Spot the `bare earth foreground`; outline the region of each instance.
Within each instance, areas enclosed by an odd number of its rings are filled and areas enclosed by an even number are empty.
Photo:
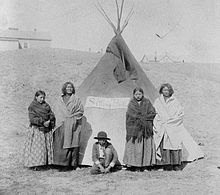
[[[204,159],[188,164],[182,172],[152,171],[139,172],[135,173],[123,170],[119,172],[106,175],[92,176],[89,173],[89,168],[82,168],[75,171],[67,172],[59,172],[55,169],[40,172],[36,172],[23,168],[22,163],[22,156],[25,134],[28,124],[27,111],[27,107],[33,99],[34,92],[38,89],[42,89],[46,91],[47,95],[47,100],[52,106],[54,98],[59,95],[62,84],[66,81],[73,81],[77,88],[94,67],[102,55],[77,51],[56,49],[34,50],[29,50],[13,51],[0,53],[0,163],[0,194],[138,194],[220,194],[220,169],[216,169],[220,164],[220,97],[220,64],[200,64],[196,63],[164,64],[141,64],[147,75],[157,88],[164,82],[170,82],[174,87],[176,96],[178,97],[185,108],[185,126],[193,137],[201,146],[206,155]]]

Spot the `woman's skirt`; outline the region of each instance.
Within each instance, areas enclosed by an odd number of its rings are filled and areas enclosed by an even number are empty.
[[[63,148],[64,140],[64,130],[63,125],[61,126],[53,132],[53,164],[55,165],[68,166],[72,166],[76,167],[78,166],[79,156],[79,147],[68,148],[66,149]]]
[[[138,167],[151,166],[155,164],[156,162],[155,144],[154,143],[153,138],[149,137],[151,138],[143,138],[141,142],[137,142],[139,141],[136,138],[135,143],[132,143],[132,139],[129,140],[125,145],[125,151],[123,161],[127,166],[133,166]]]
[[[163,149],[163,138],[162,140],[159,147],[160,148],[161,156],[161,161],[157,160],[157,165],[181,165],[182,161],[182,151],[181,149],[177,150],[173,150]]]
[[[27,167],[32,167],[46,165],[52,164],[53,160],[52,143],[52,132],[45,133],[41,131],[36,127],[33,126],[28,129],[27,136],[25,141],[24,150],[24,166]]]

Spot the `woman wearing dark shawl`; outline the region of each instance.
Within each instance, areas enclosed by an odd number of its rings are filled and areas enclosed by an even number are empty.
[[[33,101],[28,108],[29,117],[30,123],[30,127],[28,130],[27,138],[25,143],[24,156],[24,166],[28,167],[32,167],[36,170],[40,170],[40,166],[45,165],[52,164],[53,157],[52,148],[52,129],[54,128],[55,124],[55,118],[53,113],[49,105],[45,101],[45,97],[46,95],[44,91],[40,90],[36,92],[35,97]]]
[[[58,165],[64,166],[62,170],[64,171],[69,170],[73,170],[78,166],[79,156],[79,145],[81,128],[81,124],[82,118],[84,111],[83,106],[79,98],[75,96],[75,90],[74,85],[70,82],[66,82],[63,86],[62,90],[62,94],[56,103],[55,106],[56,126],[53,133],[53,149],[54,159],[53,164]]]
[[[133,98],[130,102],[126,114],[126,140],[125,151],[123,161],[127,166],[129,170],[143,170],[143,168],[155,164],[155,147],[153,139],[153,120],[156,114],[155,110],[150,101],[150,100],[144,97],[144,93],[142,88],[135,88],[133,92]]]

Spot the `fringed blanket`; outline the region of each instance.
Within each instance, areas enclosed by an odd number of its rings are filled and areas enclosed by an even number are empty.
[[[139,106],[137,99],[132,99],[129,104],[128,107],[126,115],[126,133],[127,131],[126,140],[129,141],[132,137],[132,140],[133,144],[138,137],[138,141],[142,141],[142,138],[148,138],[153,136],[153,120],[156,114],[155,110],[150,101],[144,97],[141,101]]]
[[[62,126],[63,126],[64,130],[64,138],[63,149],[67,148],[78,147],[79,143],[79,139],[78,139],[80,131],[81,125],[77,125],[77,120],[79,120],[83,117],[84,110],[83,106],[79,98],[74,95],[72,95],[67,103],[65,104],[62,98],[62,97],[58,100],[55,106],[55,115],[57,120],[55,129],[53,130],[55,131]]]

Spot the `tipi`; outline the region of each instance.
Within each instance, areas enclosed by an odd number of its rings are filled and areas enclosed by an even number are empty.
[[[156,99],[157,91],[142,69],[132,54],[121,35],[121,34],[127,25],[129,20],[133,13],[133,8],[129,13],[124,22],[122,29],[120,26],[124,1],[122,0],[120,10],[116,0],[117,13],[118,23],[116,28],[111,21],[100,4],[98,9],[113,28],[115,35],[107,47],[106,52],[93,70],[84,81],[78,89],[78,94],[85,106],[85,115],[91,126],[90,131],[86,130],[83,127],[81,133],[82,140],[80,146],[80,163],[84,165],[92,165],[92,146],[95,141],[93,138],[96,136],[99,131],[106,131],[118,153],[120,162],[122,162],[124,151],[126,133],[125,124],[125,116],[128,103],[132,95],[133,89],[138,86],[142,87],[146,95],[152,102]]]

